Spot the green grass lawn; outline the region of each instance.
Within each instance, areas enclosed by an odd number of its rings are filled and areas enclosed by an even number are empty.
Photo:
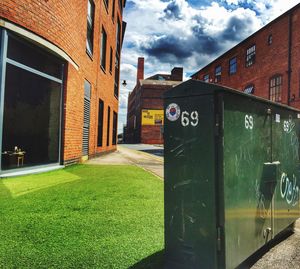
[[[163,182],[159,179],[139,168],[132,166],[106,166],[76,165],[65,169],[41,174],[0,180],[0,268],[129,268],[157,268],[162,259],[163,239]]]

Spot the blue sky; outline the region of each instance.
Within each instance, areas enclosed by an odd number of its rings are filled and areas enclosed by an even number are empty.
[[[184,70],[184,78],[188,79],[191,74],[195,72],[232,47],[292,7],[299,3],[299,0],[217,0],[213,1],[203,0],[127,0],[123,18],[127,25],[122,52],[121,69],[121,82],[126,79],[127,87],[120,86],[119,133],[122,132],[123,124],[126,124],[127,97],[129,92],[133,90],[136,80],[136,66],[138,57],[145,57],[145,77],[158,73],[169,73],[174,66],[182,66]]]

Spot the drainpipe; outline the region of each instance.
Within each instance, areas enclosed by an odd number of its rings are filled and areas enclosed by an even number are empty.
[[[292,55],[292,35],[293,17],[293,13],[290,13],[289,18],[289,32],[288,49],[288,100],[287,104],[290,105],[291,97],[291,81],[292,67],[292,63],[291,59]]]

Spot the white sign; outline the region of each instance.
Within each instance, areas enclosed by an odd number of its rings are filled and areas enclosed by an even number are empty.
[[[180,116],[180,108],[177,104],[173,103],[171,103],[171,105],[170,103],[166,109],[166,118],[171,121],[176,121]]]

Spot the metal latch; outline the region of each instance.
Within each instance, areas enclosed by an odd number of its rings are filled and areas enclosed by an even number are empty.
[[[221,227],[218,227],[217,230],[217,247],[218,251],[221,251]]]

